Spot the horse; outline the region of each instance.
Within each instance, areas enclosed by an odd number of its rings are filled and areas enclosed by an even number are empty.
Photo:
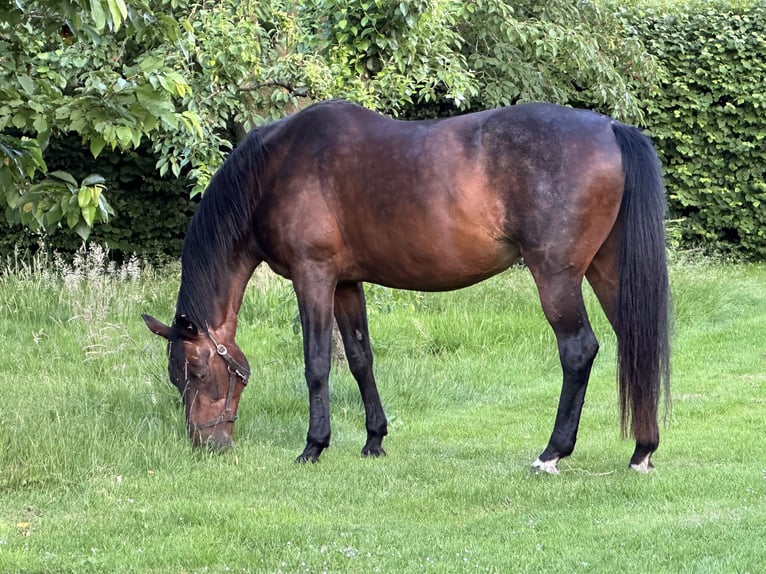
[[[315,463],[331,441],[328,381],[333,323],[337,323],[351,372],[357,382],[364,407],[367,436],[361,455],[381,457],[388,426],[374,376],[363,282],[401,289],[437,292],[463,288],[496,275],[522,259],[534,279],[544,314],[555,334],[564,379],[549,444],[532,464],[533,471],[558,474],[558,460],[572,454],[592,365],[599,346],[588,319],[581,289],[586,277],[616,334],[618,398],[622,438],[630,431],[636,445],[628,466],[643,473],[654,469],[651,457],[659,445],[658,413],[661,395],[669,406],[669,291],[664,225],[666,202],[661,166],[651,140],[636,127],[591,111],[544,103],[523,104],[434,120],[401,122],[347,101],[320,102],[250,132],[214,174],[188,227],[181,254],[182,270],[174,320],[170,326],[143,314],[148,330],[167,340],[169,379],[181,393],[191,443],[226,450],[231,445],[238,404],[250,373],[249,363],[235,341],[238,314],[248,280],[261,262],[292,282],[299,310],[309,403],[309,421],[305,448],[296,460]]]

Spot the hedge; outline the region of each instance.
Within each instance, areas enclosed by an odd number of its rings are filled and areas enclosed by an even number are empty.
[[[647,126],[663,158],[671,217],[677,218],[683,246],[732,254],[749,259],[766,260],[766,8],[763,2],[709,2],[680,4],[676,2],[656,7],[634,7],[626,13],[635,33],[643,39],[648,51],[658,59],[665,69],[664,79],[656,94],[644,102]]]

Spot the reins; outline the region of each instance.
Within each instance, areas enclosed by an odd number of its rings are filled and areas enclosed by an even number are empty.
[[[219,424],[229,422],[234,423],[239,417],[232,413],[231,405],[238,377],[242,382],[243,386],[247,385],[250,374],[250,370],[230,355],[227,349],[224,345],[217,342],[208,330],[207,335],[216,347],[216,351],[226,364],[229,375],[229,382],[224,412],[216,418],[204,423],[191,425],[193,431],[198,431],[216,426]]]

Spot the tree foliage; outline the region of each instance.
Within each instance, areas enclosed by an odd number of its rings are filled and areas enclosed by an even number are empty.
[[[52,136],[77,133],[96,157],[106,148],[126,150],[149,144],[158,158],[156,170],[186,176],[196,183],[192,193],[200,193],[239,133],[267,118],[275,118],[310,101],[336,97],[353,99],[369,107],[397,115],[445,114],[530,100],[546,100],[598,107],[625,119],[640,120],[636,97],[652,86],[656,67],[639,42],[629,37],[611,14],[586,1],[419,0],[410,2],[386,0],[308,0],[304,2],[211,0],[15,0],[0,15],[0,178],[8,219],[49,229],[64,223],[85,237],[94,223],[106,220],[111,210],[103,183],[95,175],[79,182],[63,173],[48,174],[42,152]]]

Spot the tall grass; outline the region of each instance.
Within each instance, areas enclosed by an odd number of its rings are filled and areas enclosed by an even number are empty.
[[[305,439],[308,411],[295,303],[290,284],[260,269],[246,291],[238,339],[254,370],[240,407],[235,451],[219,456],[190,449],[177,393],[166,381],[164,346],[140,321],[142,311],[170,320],[180,277],[177,266],[157,270],[133,262],[117,267],[108,263],[105,251],[91,248],[71,262],[45,257],[28,266],[11,259],[0,274],[0,572],[577,572],[762,572],[766,519],[766,466],[762,442],[766,429],[766,265],[725,265],[705,260],[676,260],[671,273],[675,304],[673,372],[674,403],[651,476],[640,476],[625,469],[633,446],[619,439],[613,335],[590,292],[586,299],[602,349],[593,371],[575,455],[561,463],[560,477],[532,475],[528,466],[545,445],[553,423],[561,378],[553,335],[541,314],[533,281],[523,269],[514,269],[475,288],[447,294],[420,294],[369,287],[367,294],[377,378],[390,423],[386,458],[371,461],[358,456],[364,440],[363,412],[356,385],[342,361],[335,363],[331,377],[333,443],[317,465],[294,465]]]

